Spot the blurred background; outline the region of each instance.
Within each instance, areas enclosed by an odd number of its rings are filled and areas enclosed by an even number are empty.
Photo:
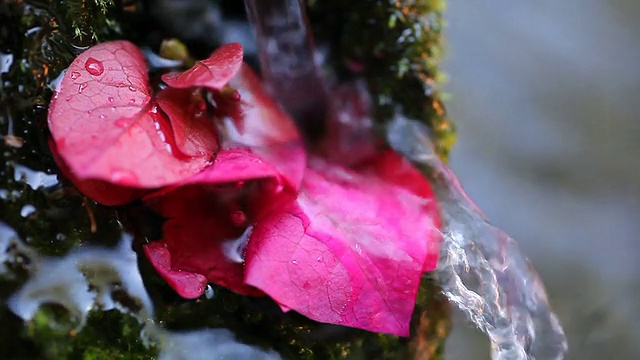
[[[459,140],[451,156],[451,165],[472,197],[493,221],[518,241],[544,279],[550,298],[568,336],[570,351],[568,359],[640,359],[640,98],[640,1],[634,0],[480,0],[449,0],[447,37],[448,55],[443,67],[451,78],[444,90],[450,94],[448,110],[458,127]],[[464,326],[456,325],[447,347],[447,359],[489,359],[488,342],[483,335]]]

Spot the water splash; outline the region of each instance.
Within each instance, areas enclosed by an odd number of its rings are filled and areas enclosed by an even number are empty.
[[[315,50],[303,0],[244,0],[250,22],[255,29],[261,70],[264,82],[274,98],[298,121],[299,125],[309,130],[314,130],[323,119],[327,101],[327,93],[324,82],[321,78],[315,62]]]
[[[224,329],[203,329],[189,332],[176,332],[168,334],[163,342],[163,348],[158,357],[159,360],[183,360],[233,359],[244,360],[254,359],[261,360],[271,360],[282,359],[279,355],[272,350],[266,351],[238,342],[234,337],[232,333]]]
[[[280,359],[279,355],[272,350],[267,351],[239,342],[230,331],[223,329],[198,329],[190,331],[169,331],[163,328],[156,322],[151,300],[144,286],[137,264],[137,255],[131,248],[132,237],[125,234],[116,248],[107,248],[95,246],[87,246],[73,251],[61,258],[55,258],[42,256],[25,244],[11,227],[0,221],[0,275],[11,278],[13,267],[17,264],[24,264],[30,273],[29,279],[21,288],[8,299],[7,304],[10,310],[26,321],[33,319],[41,305],[54,304],[64,307],[76,321],[78,330],[84,325],[91,309],[99,309],[105,311],[113,309],[132,316],[144,325],[140,336],[146,346],[155,344],[160,347],[158,359],[209,359],[213,358],[236,359]],[[113,297],[119,289],[137,304],[131,308],[119,302],[121,296]],[[214,296],[212,288],[209,296]]]
[[[97,308],[106,311],[116,308],[122,312],[132,314],[143,324],[153,316],[151,301],[144,287],[137,265],[136,255],[131,249],[131,236],[125,235],[116,249],[96,247],[88,247],[73,251],[63,258],[52,258],[41,256],[30,250],[26,251],[33,265],[29,280],[9,299],[7,304],[14,313],[25,320],[32,320],[40,307],[45,304],[51,303],[60,305],[69,311],[73,318],[78,320],[78,327],[81,328],[85,323],[90,310]],[[116,284],[122,287],[129,297],[135,301],[141,310],[133,311],[118,302],[113,296]],[[22,244],[15,234],[5,228],[3,241]]]
[[[5,53],[0,52],[0,75],[6,73],[10,70],[11,66],[13,63],[13,54],[9,53],[5,54]]]
[[[428,135],[428,129],[420,123],[397,115],[387,128],[388,140],[392,147],[414,162],[426,167],[438,198],[443,219],[443,241],[438,269],[436,273],[444,293],[474,324],[488,335],[492,344],[492,358],[497,360],[518,359],[562,359],[567,348],[566,338],[557,318],[550,308],[542,281],[514,240],[501,230],[490,223],[483,213],[466,194],[455,175],[437,156]]]
[[[54,186],[58,184],[57,175],[53,174],[48,174],[44,172],[31,169],[23,165],[18,164],[14,164],[14,181],[23,181],[27,183],[34,191],[42,187],[48,188]]]
[[[238,238],[234,239],[228,240],[222,243],[222,249],[225,256],[232,262],[241,264],[244,263],[245,254],[245,250],[249,240],[249,238],[253,229],[253,226],[248,226],[242,234]]]

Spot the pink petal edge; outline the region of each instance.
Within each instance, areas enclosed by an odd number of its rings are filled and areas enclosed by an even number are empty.
[[[171,255],[164,244],[160,242],[153,242],[142,246],[147,257],[155,269],[180,296],[189,299],[193,299],[199,297],[204,291],[208,280],[201,274],[173,269],[171,265]]]
[[[242,65],[243,55],[243,50],[241,45],[237,43],[229,43],[221,46],[212,53],[209,58],[197,62],[189,69],[183,72],[173,72],[162,75],[162,80],[171,87],[176,88],[201,87],[220,90],[236,75]]]
[[[409,335],[409,324],[428,249],[428,245],[435,223],[425,210],[424,199],[400,187],[369,176],[365,177],[351,171],[327,164],[318,159],[312,159],[313,170],[308,168],[298,200],[282,211],[274,212],[255,226],[247,250],[245,270],[245,282],[262,290],[283,306],[290,308],[314,320],[404,336]]]

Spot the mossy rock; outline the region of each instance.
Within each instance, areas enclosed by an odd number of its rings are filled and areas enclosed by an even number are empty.
[[[19,170],[22,166],[42,174],[57,175],[59,171],[49,153],[46,117],[54,80],[75,56],[91,45],[113,39],[125,39],[157,49],[161,39],[181,35],[168,32],[149,11],[151,4],[143,1],[75,0],[52,1],[12,1],[0,3],[0,63],[11,63],[0,72],[0,137],[4,167],[0,168],[0,219],[15,230],[29,247],[46,256],[63,256],[71,250],[88,244],[111,247],[118,242],[124,228],[137,236],[134,249],[139,250],[144,237],[155,238],[159,221],[135,204],[126,207],[108,208],[86,199],[64,178],[52,186],[33,187],[25,182]],[[446,117],[436,85],[441,77],[436,64],[441,53],[442,0],[348,2],[335,0],[310,1],[309,12],[318,43],[330,44],[333,64],[340,78],[364,77],[375,99],[376,120],[382,125],[398,110],[429,125],[441,156],[447,155],[453,140],[452,126]],[[427,277],[423,282],[412,322],[413,338],[402,338],[316,323],[294,313],[283,314],[270,299],[243,297],[221,288],[214,288],[215,296],[210,299],[185,300],[178,297],[141,256],[140,267],[155,308],[158,321],[169,329],[189,329],[201,327],[226,328],[234,332],[240,340],[260,347],[276,349],[284,358],[359,359],[440,358],[449,327],[448,307],[435,282]],[[6,308],[0,310],[1,333],[0,348],[13,350],[5,355],[10,358],[103,359],[143,359],[156,357],[156,349],[145,347],[140,339],[140,326],[134,318],[116,310],[91,312],[88,321],[78,333],[55,306],[42,308],[31,322],[25,323]],[[26,279],[28,264],[11,268],[11,276],[0,276],[0,298],[5,301]],[[193,54],[205,54],[211,51],[210,42],[187,42]],[[24,206],[32,206],[34,210],[25,216]],[[243,9],[231,6],[234,17]],[[354,71],[353,64],[364,66],[361,70]]]

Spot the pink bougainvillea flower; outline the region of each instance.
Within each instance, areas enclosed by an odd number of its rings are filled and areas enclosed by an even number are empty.
[[[251,232],[249,225],[283,203],[294,198],[300,185],[305,168],[306,158],[299,134],[291,119],[265,92],[256,76],[248,67],[244,66],[230,84],[240,93],[241,101],[221,106],[218,113],[224,115],[219,119],[222,136],[221,150],[212,165],[195,175],[170,188],[164,189],[146,196],[144,201],[159,213],[168,218],[163,227],[164,239],[145,246],[145,252],[156,269],[179,294],[189,299],[202,294],[204,279],[227,287],[239,293],[255,295],[264,293],[244,283],[244,263],[242,252]],[[181,281],[186,273],[197,281],[189,282]]]
[[[186,184],[154,193],[145,197],[145,202],[168,219],[163,226],[163,240],[147,244],[144,249],[154,267],[180,295],[186,298],[193,298],[201,295],[207,280],[226,287],[238,293],[248,295],[262,295],[261,291],[244,283],[243,252],[251,233],[250,223],[259,217],[258,213],[292,196],[292,192],[285,190],[289,185],[276,169],[258,158],[246,149],[223,150],[211,166],[188,180]],[[180,280],[187,275],[201,280],[195,282],[184,282]],[[170,258],[171,262],[163,262],[164,258]]]
[[[235,113],[232,106],[224,119],[227,137],[222,143],[223,150],[211,167],[178,185],[146,197],[145,201],[168,219],[163,227],[164,239],[145,246],[145,252],[156,269],[181,296],[192,298],[201,295],[207,280],[242,294],[252,295],[267,294],[284,309],[291,309],[318,321],[401,335],[408,335],[409,323],[422,273],[435,267],[438,253],[439,227],[437,209],[431,188],[423,176],[403,158],[391,151],[360,153],[358,162],[346,161],[350,166],[335,165],[318,156],[311,157],[306,167],[293,121],[264,93],[258,81],[248,68],[244,68],[232,82],[242,91],[242,105]],[[350,136],[354,131],[342,131],[340,136]],[[185,276],[198,281],[182,281]]]
[[[139,50],[129,42],[119,41],[99,45],[84,52],[73,62],[62,81],[50,108],[51,149],[63,173],[86,195],[107,205],[124,204],[142,196],[144,203],[166,218],[162,239],[144,245],[144,251],[151,264],[176,292],[187,299],[200,296],[210,281],[243,295],[269,296],[285,311],[293,310],[317,321],[406,336],[409,332],[409,325],[422,273],[436,267],[440,240],[438,214],[432,189],[421,173],[399,155],[375,143],[367,103],[361,92],[336,90],[326,136],[308,157],[294,122],[266,92],[257,76],[242,61],[242,48],[236,44],[226,44],[185,72],[164,74],[162,78],[169,87],[154,94],[148,85],[147,70]]]
[[[218,146],[213,119],[203,115],[206,105],[200,94],[192,89],[167,89],[160,92],[156,98],[150,88],[145,61],[139,49],[127,41],[114,41],[95,46],[80,54],[68,68],[51,103],[48,121],[58,158],[68,170],[67,175],[94,200],[113,205],[128,197],[106,192],[102,188],[79,183],[84,181],[113,184],[109,191],[120,188],[151,189],[175,183],[202,170],[211,160]],[[173,79],[172,83],[179,87],[200,86],[220,90],[242,64],[242,48],[235,43],[219,48],[208,60],[198,63],[199,68],[207,68],[207,73]]]

